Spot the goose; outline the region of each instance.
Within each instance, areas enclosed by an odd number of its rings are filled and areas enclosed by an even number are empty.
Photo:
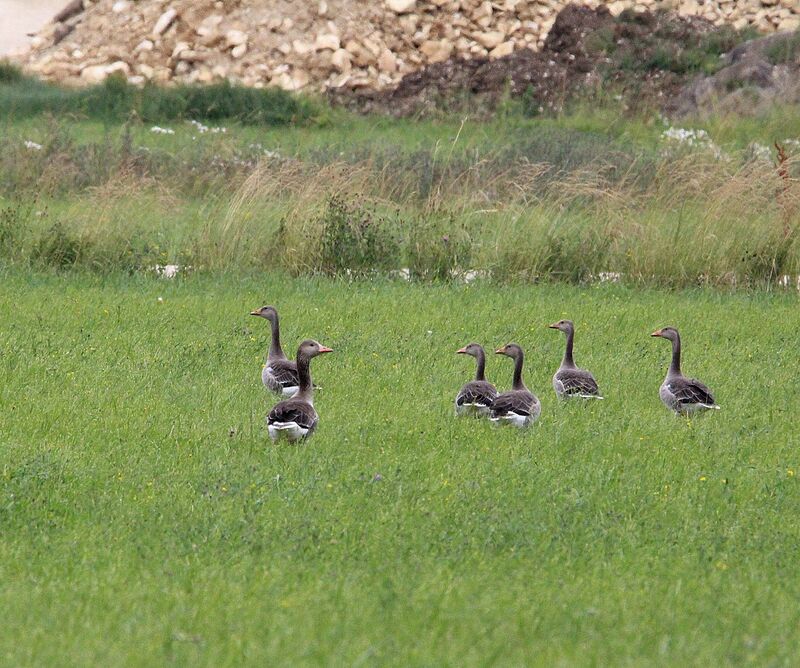
[[[459,354],[463,354],[475,357],[477,362],[477,367],[475,379],[464,384],[460,390],[455,400],[455,409],[456,415],[471,415],[477,417],[488,416],[490,411],[493,400],[497,397],[497,389],[485,379],[485,353],[483,347],[476,343],[471,343],[455,352]]]
[[[681,346],[680,336],[678,330],[672,327],[664,327],[653,332],[650,336],[664,338],[672,342],[672,360],[665,379],[660,387],[659,396],[666,406],[680,415],[690,415],[695,412],[721,408],[716,403],[708,387],[698,380],[685,377],[680,370]]]
[[[291,397],[297,392],[299,384],[298,371],[296,363],[288,359],[281,348],[278,313],[273,306],[264,306],[259,309],[251,311],[250,315],[263,317],[271,323],[271,341],[266,362],[262,370],[262,382],[269,390],[285,397]]]
[[[599,388],[595,379],[589,371],[576,366],[573,359],[574,323],[569,320],[561,320],[550,325],[549,328],[560,330],[566,334],[566,346],[564,355],[559,368],[554,375],[552,380],[554,389],[558,397],[562,399],[567,399],[576,397],[590,399],[603,399],[599,392]]]
[[[493,401],[489,419],[496,424],[511,424],[519,428],[527,427],[537,420],[541,412],[541,405],[537,397],[527,389],[522,379],[522,372],[524,355],[520,346],[515,343],[510,343],[496,350],[496,354],[506,355],[514,360],[515,364],[514,369],[512,390],[498,395]]]
[[[269,413],[267,419],[269,437],[276,442],[281,436],[292,442],[300,440],[311,435],[314,431],[318,422],[318,415],[313,405],[313,388],[310,371],[310,360],[320,354],[333,352],[332,348],[328,348],[313,340],[305,340],[299,346],[296,357],[299,382],[297,393],[291,398],[283,400],[276,404]]]

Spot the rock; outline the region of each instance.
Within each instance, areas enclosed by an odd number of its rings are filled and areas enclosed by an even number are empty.
[[[490,31],[492,32],[480,33],[476,33],[472,35],[473,39],[487,49],[493,49],[505,40],[505,34],[500,31]]]
[[[105,80],[107,76],[106,67],[105,65],[93,65],[84,68],[81,72],[80,76],[83,81],[89,84],[95,84],[100,83]]]
[[[126,0],[118,0],[113,4],[111,9],[113,13],[121,13],[127,11],[130,7],[130,3]]]
[[[139,73],[146,79],[152,79],[154,72],[154,68],[146,64],[139,63],[136,68]]]
[[[800,15],[795,17],[791,17],[783,18],[780,22],[777,27],[778,31],[795,31],[800,29]]]
[[[234,59],[238,59],[242,57],[247,53],[248,47],[247,43],[243,43],[236,46],[231,50],[231,54]]]
[[[508,41],[499,45],[493,49],[489,53],[489,57],[495,59],[510,55],[514,50],[514,41]]]
[[[334,34],[321,34],[317,36],[314,45],[314,49],[318,51],[328,49],[332,51],[335,51],[340,48],[340,40],[338,36]]]
[[[310,78],[307,72],[301,69],[295,69],[291,74],[286,72],[280,74],[272,79],[271,83],[278,86],[283,89],[289,91],[296,91],[305,87],[308,83]]]
[[[388,48],[383,50],[378,59],[378,63],[377,63],[379,71],[386,73],[393,73],[397,71],[397,61],[395,56]]]
[[[182,51],[190,49],[190,45],[186,42],[180,41],[175,46],[172,51],[171,58],[176,59]]]
[[[428,63],[436,63],[445,61],[449,58],[453,50],[453,44],[445,40],[426,40],[421,44],[419,50],[426,56]]]
[[[386,7],[397,14],[401,14],[408,13],[414,10],[416,5],[416,0],[386,0]]]
[[[349,73],[352,67],[351,58],[350,53],[345,49],[338,49],[331,55],[331,65],[342,73]]]
[[[116,73],[120,73],[126,76],[130,73],[130,66],[126,62],[122,61],[115,61],[115,62],[105,67],[107,77],[108,76]]]
[[[312,52],[314,48],[312,44],[303,41],[298,39],[292,42],[292,48],[294,52],[298,55],[305,55]]]
[[[226,43],[228,47],[234,47],[242,45],[247,43],[248,39],[248,35],[244,32],[240,30],[230,30],[226,32],[225,37]]]
[[[173,7],[161,14],[161,15],[154,25],[152,31],[153,36],[157,37],[163,34],[170,27],[177,17],[177,12]]]
[[[326,0],[320,0],[318,7],[318,15],[321,17],[325,17],[328,12],[328,4]]]
[[[136,54],[136,53],[152,51],[154,47],[154,43],[148,39],[143,40],[134,48],[133,53]]]

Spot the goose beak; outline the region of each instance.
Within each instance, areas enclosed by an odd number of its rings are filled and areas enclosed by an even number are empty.
[[[456,354],[467,354],[467,352],[466,347],[463,347],[456,351]]]
[[[548,325],[549,328],[554,329],[559,329],[558,323],[555,323]]]
[[[321,346],[319,350],[320,353],[329,353],[334,351],[332,350],[334,349],[323,346]]]
[[[495,350],[495,353],[498,354],[504,354],[506,351],[506,347],[504,346],[500,348]]]
[[[651,333],[651,337],[659,337],[662,335],[662,331],[663,330],[659,329]]]
[[[254,310],[250,312],[250,315],[255,316],[259,316],[260,314],[260,310]]]

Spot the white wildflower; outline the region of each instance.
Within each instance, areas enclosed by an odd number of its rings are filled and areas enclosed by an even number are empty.
[[[150,131],[153,133],[159,134],[174,135],[175,131],[170,128],[164,128],[157,126],[153,126]]]
[[[42,145],[32,141],[28,140],[27,139],[24,143],[25,147],[29,149],[30,150],[42,150],[43,146]]]

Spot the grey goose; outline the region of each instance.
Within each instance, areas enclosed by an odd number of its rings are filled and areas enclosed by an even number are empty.
[[[562,399],[576,398],[595,399],[603,399],[599,392],[598,384],[593,376],[589,371],[576,366],[573,359],[574,325],[571,320],[561,320],[550,325],[550,328],[562,331],[566,336],[566,347],[560,366],[554,375],[552,380],[554,389],[558,397]]]
[[[271,439],[276,441],[283,437],[289,441],[297,441],[308,437],[315,431],[318,421],[318,415],[313,405],[313,388],[310,371],[310,360],[320,354],[334,352],[330,349],[313,340],[305,340],[299,346],[296,357],[299,380],[298,390],[292,398],[283,400],[274,406],[267,416],[268,431]]]
[[[251,311],[250,315],[262,317],[269,321],[271,326],[271,339],[266,362],[262,370],[262,382],[269,390],[285,397],[290,397],[297,392],[299,384],[298,370],[295,362],[288,359],[282,350],[280,341],[279,320],[277,310],[272,306],[264,306],[259,309]]]
[[[455,352],[471,356],[476,359],[476,370],[475,379],[464,384],[458,393],[455,400],[455,409],[456,415],[469,415],[477,417],[489,416],[493,400],[497,397],[497,390],[485,377],[485,353],[483,347],[476,343],[471,343]]]
[[[665,327],[653,332],[651,336],[664,338],[672,342],[672,359],[665,379],[660,387],[659,396],[666,406],[680,415],[689,415],[695,412],[721,408],[716,403],[709,388],[697,379],[689,378],[682,374],[680,365],[681,359],[681,342],[678,330],[672,327]]]
[[[537,420],[541,413],[541,405],[538,399],[525,385],[522,379],[522,373],[524,358],[524,354],[520,346],[515,343],[510,343],[494,352],[510,357],[514,362],[514,368],[512,386],[512,390],[498,395],[493,402],[489,418],[494,424],[510,424],[519,428],[527,427]]]

